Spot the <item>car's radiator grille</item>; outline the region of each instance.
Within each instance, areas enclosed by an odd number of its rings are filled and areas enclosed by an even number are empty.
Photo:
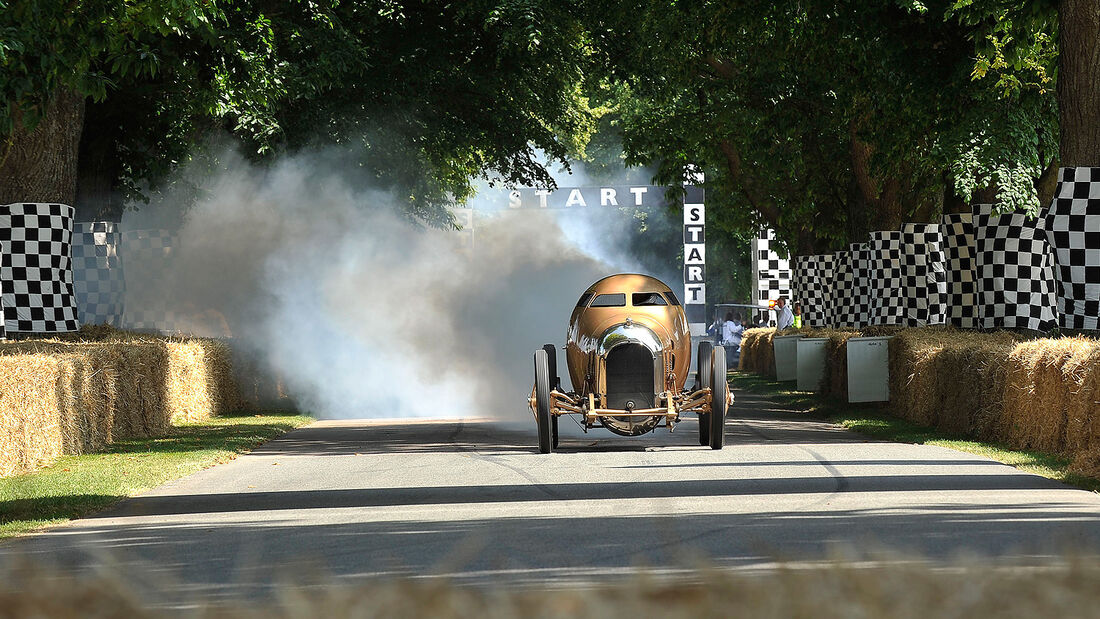
[[[651,352],[643,345],[630,343],[617,346],[608,353],[606,361],[607,404],[609,408],[625,409],[628,401],[633,401],[636,409],[655,407],[654,358]]]

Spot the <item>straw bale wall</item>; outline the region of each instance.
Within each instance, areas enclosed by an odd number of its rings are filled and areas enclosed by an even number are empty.
[[[0,478],[35,469],[64,454],[78,454],[96,450],[118,439],[164,435],[174,423],[204,419],[240,407],[231,365],[229,347],[224,342],[206,339],[166,338],[128,334],[109,330],[86,330],[69,339],[27,340],[0,343]]]
[[[774,358],[773,341],[777,331],[773,328],[754,328],[745,330],[742,335],[741,350],[738,369],[742,371],[750,372],[774,379],[776,375]]]
[[[1010,331],[983,333],[944,327],[902,329],[865,329],[861,335],[893,335],[890,345],[890,410],[897,416],[952,433],[1003,443],[1015,448],[1037,450],[1072,458],[1075,471],[1100,476],[1100,340],[1081,336],[1032,339]],[[825,394],[847,400],[846,340],[862,333],[821,329],[802,331],[809,337],[827,337]],[[770,353],[774,329],[748,330],[742,344],[741,370],[774,377],[774,355]]]

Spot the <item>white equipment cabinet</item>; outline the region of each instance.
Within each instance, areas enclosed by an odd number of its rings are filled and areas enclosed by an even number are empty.
[[[889,401],[889,341],[893,337],[861,337],[847,339],[848,389],[848,399],[849,403],[868,402],[882,402]]]
[[[818,391],[825,372],[825,363],[827,338],[802,338],[797,341],[797,383],[796,388],[800,391]]]
[[[773,339],[773,346],[776,370],[776,377],[777,381],[795,381],[797,378],[797,344],[798,340],[804,337],[801,335],[788,335],[786,336],[778,336]]]

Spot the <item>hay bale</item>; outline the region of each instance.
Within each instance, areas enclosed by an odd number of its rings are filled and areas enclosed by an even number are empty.
[[[1010,333],[985,334],[940,327],[898,330],[891,341],[890,360],[891,407],[895,415],[952,432],[964,433],[985,439],[991,439],[1003,422],[1002,413],[1008,358],[1020,337]]]
[[[768,377],[775,378],[774,351],[772,347],[772,341],[776,333],[775,328],[756,328],[743,331],[741,347],[741,356],[739,366],[740,370]]]
[[[233,375],[230,347],[223,341],[197,338],[166,338],[99,328],[48,340],[24,340],[0,343],[0,477],[30,471],[63,454],[89,453],[119,439],[165,435],[173,423],[205,419],[239,407],[239,395]]]
[[[1076,455],[1070,469],[1080,473],[1100,477],[1100,343],[1094,340],[1087,354],[1076,355],[1063,369],[1069,379],[1080,386],[1068,403],[1067,416],[1067,448]]]
[[[167,351],[166,402],[167,414],[173,423],[201,421],[230,411],[238,407],[239,395],[233,375],[230,348],[222,341],[200,338],[171,338],[164,343]]]
[[[1020,343],[1011,356],[1004,406],[1005,425],[1003,438],[1015,446],[1037,449],[1051,453],[1077,456],[1093,447],[1093,418],[1100,414],[1094,387],[1095,375],[1100,369],[1100,342],[1082,337],[1063,337],[1038,339]]]

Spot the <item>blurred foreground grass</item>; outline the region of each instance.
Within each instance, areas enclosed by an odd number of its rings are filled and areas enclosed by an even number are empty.
[[[253,617],[266,619],[320,617],[546,618],[589,617],[638,619],[647,617],[678,618],[740,617],[928,619],[932,617],[989,618],[1092,617],[1100,610],[1100,566],[1095,561],[1069,560],[1056,566],[1016,568],[980,562],[929,565],[912,559],[875,564],[834,563],[809,567],[782,566],[766,572],[734,572],[700,569],[686,581],[671,582],[641,575],[582,588],[520,589],[456,586],[444,580],[416,580],[377,581],[359,586],[331,583],[306,587],[286,585],[278,590],[276,600],[260,602],[195,600],[188,614],[199,617]],[[152,608],[136,592],[134,585],[106,569],[79,578],[33,567],[21,566],[0,570],[0,618],[51,617],[148,618],[179,615],[181,611]]]
[[[1070,472],[1070,459],[1037,451],[1012,449],[999,444],[950,434],[891,415],[888,406],[877,404],[854,404],[823,398],[810,392],[802,392],[791,389],[791,384],[781,383],[752,374],[731,371],[728,377],[732,387],[764,395],[776,402],[823,417],[831,422],[871,437],[890,441],[938,446],[983,456],[1030,473],[1053,479],[1094,492],[1100,492],[1100,479]]]
[[[166,482],[232,459],[292,429],[313,421],[307,416],[235,414],[177,426],[165,437],[124,440],[108,445],[102,452],[62,457],[51,465],[33,472],[0,480],[0,540],[65,522],[102,509],[122,499]]]

